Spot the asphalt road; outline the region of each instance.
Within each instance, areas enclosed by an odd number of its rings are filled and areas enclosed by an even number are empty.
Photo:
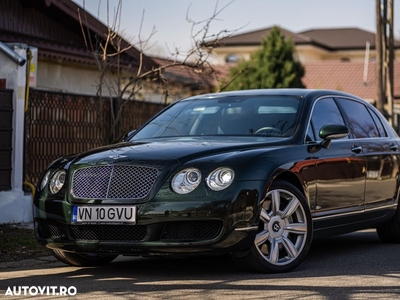
[[[51,257],[0,264],[0,299],[120,299],[227,299],[231,300],[256,299],[400,299],[400,244],[384,244],[379,241],[374,231],[363,231],[322,240],[315,241],[307,258],[295,271],[283,274],[262,274],[240,271],[228,258],[172,259],[121,257],[107,266],[92,268],[67,267]],[[66,296],[56,295],[64,292]]]

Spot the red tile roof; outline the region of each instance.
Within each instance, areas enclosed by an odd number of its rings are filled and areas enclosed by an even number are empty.
[[[339,62],[333,61],[331,62],[326,62],[304,63],[305,71],[305,75],[302,81],[307,88],[318,89],[329,89],[338,90],[350,93],[366,99],[376,99],[376,85],[375,62],[369,63],[366,77],[364,77],[364,63],[360,62]],[[394,62],[394,97],[400,99],[400,62]]]
[[[179,61],[171,59],[162,58],[154,57],[150,57],[156,64],[163,68],[162,75],[165,79],[170,80],[176,83],[179,83],[185,86],[189,87],[194,90],[198,89],[207,92],[211,91],[214,85],[211,74],[212,70],[206,67],[205,69],[198,70],[189,62],[183,64]]]
[[[325,61],[323,62],[303,63],[305,70],[305,74],[302,81],[306,88],[315,89],[329,89],[347,92],[358,96],[365,99],[376,99],[376,85],[375,62],[370,62],[368,66],[368,70],[364,78],[364,63],[360,62],[349,62]],[[400,99],[400,61],[394,63],[394,99]],[[220,66],[214,66],[214,68],[217,72],[217,76],[215,84],[217,86],[225,78],[229,75],[229,68],[233,65],[222,65]]]

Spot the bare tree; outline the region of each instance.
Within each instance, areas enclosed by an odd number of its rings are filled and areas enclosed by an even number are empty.
[[[238,30],[226,30],[216,33],[211,33],[211,24],[233,1],[220,8],[217,0],[213,12],[210,17],[200,21],[195,21],[189,17],[190,5],[187,11],[186,20],[191,24],[191,34],[192,48],[186,52],[179,49],[168,49],[169,55],[165,60],[152,60],[144,54],[155,45],[151,41],[156,32],[154,27],[149,36],[144,38],[142,34],[142,29],[144,17],[143,11],[140,27],[136,42],[132,41],[128,42],[121,35],[120,26],[122,6],[122,0],[119,0],[118,4],[114,9],[113,13],[110,12],[109,1],[107,1],[107,22],[105,32],[93,34],[88,23],[88,16],[83,12],[78,12],[83,36],[88,50],[94,58],[99,72],[97,91],[98,97],[103,98],[107,97],[110,101],[111,115],[111,129],[108,135],[110,142],[120,140],[122,134],[119,129],[124,105],[131,100],[141,100],[146,92],[154,92],[164,95],[166,104],[169,96],[174,92],[174,87],[181,88],[177,79],[178,75],[185,71],[185,76],[194,82],[202,83],[203,89],[207,91],[211,90],[217,74],[209,61],[213,49],[219,44],[222,39],[231,35]]]

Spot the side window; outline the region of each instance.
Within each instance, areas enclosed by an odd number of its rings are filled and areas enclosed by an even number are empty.
[[[348,117],[350,130],[352,131],[356,138],[380,137],[380,135],[373,119],[368,111],[366,106],[361,103],[352,100],[339,98],[338,100],[342,108]]]
[[[239,56],[235,54],[228,54],[225,59],[225,62],[228,63],[237,63],[239,60]]]
[[[387,133],[383,125],[381,120],[374,111],[368,108],[368,110],[370,113],[376,125],[378,130],[381,137],[387,137]]]
[[[311,119],[315,130],[314,134],[318,141],[322,139],[319,136],[320,129],[325,125],[330,124],[338,124],[345,125],[343,118],[333,98],[323,98],[325,99],[318,100],[314,106],[314,107]],[[310,131],[310,126],[309,129]]]

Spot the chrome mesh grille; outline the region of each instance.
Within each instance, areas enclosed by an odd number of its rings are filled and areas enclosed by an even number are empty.
[[[106,166],[97,166],[78,169],[73,173],[71,189],[71,193],[75,198],[88,199],[143,199],[149,194],[156,180],[158,173],[157,169],[149,167],[135,166],[117,166],[110,165]]]

